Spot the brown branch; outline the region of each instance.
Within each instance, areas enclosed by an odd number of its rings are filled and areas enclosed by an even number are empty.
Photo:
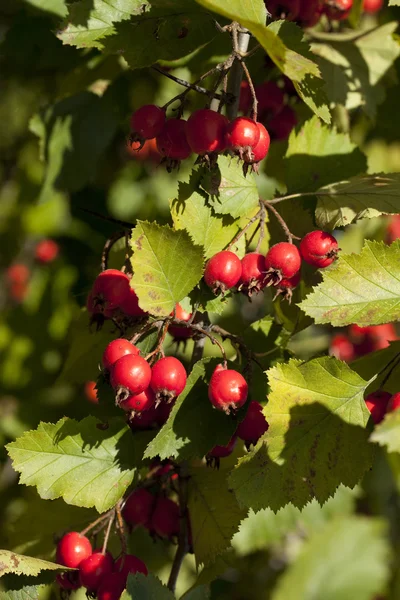
[[[188,90],[192,90],[207,96],[210,97],[214,97],[220,99],[224,97],[224,94],[215,93],[214,96],[211,91],[198,85],[194,83],[192,84],[167,72],[153,64],[152,69],[156,71],[180,85],[187,88]],[[227,94],[224,99],[227,104],[232,101],[231,95]],[[165,105],[165,107],[172,103],[172,100]],[[176,100],[180,95],[172,99]]]
[[[285,221],[281,216],[277,210],[268,202],[267,201],[263,201],[264,206],[273,213],[276,218],[280,224],[287,238],[289,243],[293,243],[293,238],[298,239],[302,239],[298,237],[291,233]]]
[[[103,521],[105,521],[112,513],[114,509],[110,509],[112,510],[108,511],[102,515],[101,515],[94,521],[89,524],[86,528],[81,531],[81,535],[85,535],[93,529]]]

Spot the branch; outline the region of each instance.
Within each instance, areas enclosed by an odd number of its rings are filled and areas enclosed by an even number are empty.
[[[228,94],[219,94],[207,89],[197,85],[198,84],[192,84],[167,72],[153,64],[152,69],[172,80],[178,84],[189,89],[205,95],[211,98],[224,99],[224,102],[229,104],[230,101],[232,101],[232,97]],[[177,98],[175,96],[174,100]]]
[[[231,120],[235,119],[238,113],[240,97],[240,89],[243,76],[243,66],[239,58],[236,58],[229,73],[228,92],[234,96],[234,101],[227,106],[227,117]],[[234,52],[239,56],[245,56],[247,52],[250,39],[250,33],[241,30],[238,34],[238,27],[232,29],[232,40]]]
[[[265,201],[263,203],[266,208],[272,212],[280,224],[282,228],[284,231],[289,243],[293,243],[293,238],[297,239],[301,239],[300,238],[292,234],[289,229],[285,221],[275,208],[269,202]]]

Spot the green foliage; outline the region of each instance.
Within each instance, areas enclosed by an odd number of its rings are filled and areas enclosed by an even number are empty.
[[[22,555],[6,550],[0,550],[0,576],[4,576],[8,573],[14,573],[17,575],[37,576],[42,570],[68,570],[63,566],[40,559]]]
[[[400,453],[400,438],[399,434],[400,430],[400,410],[396,410],[386,415],[383,421],[375,429],[371,435],[370,440],[382,446],[386,447],[388,452],[393,452]]]
[[[173,600],[174,596],[170,590],[162,584],[158,578],[151,574],[145,576],[139,572],[135,574],[130,574],[127,583],[127,588],[122,597],[122,600],[136,599],[139,598],[145,600]]]
[[[67,13],[67,8],[64,0],[23,0],[28,4],[36,8],[50,13],[59,17],[64,17]]]
[[[398,307],[400,291],[399,278],[399,268],[397,256],[399,251],[399,241],[394,242],[390,247],[380,243],[367,241],[360,255],[352,255],[341,254],[336,264],[323,273],[323,280],[300,305],[306,314],[312,317],[316,323],[330,323],[335,326],[341,326],[353,323],[365,326],[389,322],[398,318]]]

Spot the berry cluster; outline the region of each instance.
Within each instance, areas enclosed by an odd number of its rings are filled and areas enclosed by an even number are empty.
[[[306,28],[315,26],[319,21],[323,14],[331,21],[342,21],[348,18],[353,7],[353,0],[265,0],[266,7],[270,14],[272,19],[286,19],[291,21],[295,21],[301,26]],[[364,0],[363,8],[366,13],[377,13],[383,6],[383,0]]]
[[[365,399],[366,405],[371,414],[374,424],[380,423],[384,418],[386,414],[394,411],[400,408],[400,393],[398,392],[393,395],[383,390],[378,390],[368,395]]]
[[[343,361],[350,362],[355,359],[375,351],[383,349],[389,346],[390,341],[394,341],[398,339],[396,331],[393,324],[389,323],[380,325],[363,327],[353,324],[341,333],[338,333],[333,336],[330,343],[330,354]]]

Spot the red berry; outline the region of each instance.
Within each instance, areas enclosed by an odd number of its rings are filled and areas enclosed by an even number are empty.
[[[241,158],[247,155],[250,155],[251,151],[257,144],[260,138],[260,131],[255,121],[247,117],[238,117],[229,123],[226,129],[225,140],[226,147],[231,149],[238,153]]]
[[[39,242],[36,247],[35,252],[35,257],[37,261],[43,264],[50,263],[55,260],[59,253],[59,246],[54,240],[46,239]]]
[[[132,355],[139,355],[140,352],[138,348],[131,343],[126,339],[122,338],[118,338],[110,342],[105,349],[102,358],[102,363],[104,369],[110,370],[111,366],[118,360],[123,356],[131,354]]]
[[[216,445],[206,456],[206,460],[207,466],[213,466],[219,469],[220,459],[225,458],[232,454],[236,444],[237,438],[236,433],[231,439],[226,446]]]
[[[133,288],[131,286],[129,292],[125,299],[121,302],[120,307],[121,311],[128,316],[136,317],[138,318],[148,314],[140,308],[138,298]]]
[[[61,589],[71,591],[79,589],[81,586],[79,578],[79,574],[78,571],[72,571],[68,572],[62,573],[57,574],[56,578],[56,582]]]
[[[320,4],[320,0],[300,0],[299,15],[298,13],[297,21],[304,27],[311,27],[315,25],[319,20],[321,15],[322,10],[322,6]]]
[[[346,335],[342,334],[336,334],[331,340],[329,352],[338,359],[346,362],[350,362],[355,358],[356,354],[354,345]]]
[[[270,12],[273,19],[280,19],[295,20],[299,12],[300,6],[300,0],[266,0],[266,6],[268,11]]]
[[[96,591],[99,587],[104,577],[112,572],[114,564],[112,556],[108,553],[103,554],[102,552],[94,552],[93,554],[81,562],[79,566],[79,574],[81,585],[92,591]]]
[[[187,377],[186,371],[182,363],[173,356],[163,358],[156,362],[152,369],[151,380],[151,387],[158,399],[163,399],[169,402],[170,401],[178,396],[185,389]]]
[[[155,105],[144,105],[133,113],[131,120],[131,130],[144,139],[150,139],[154,138],[160,134],[165,124],[166,117],[165,110]]]
[[[147,388],[147,389],[138,394],[134,395],[130,395],[119,403],[120,408],[127,412],[132,411],[137,412],[141,412],[149,410],[155,403],[156,399],[155,395],[151,388]]]
[[[235,434],[244,441],[247,445],[256,444],[261,436],[267,431],[269,426],[262,411],[262,407],[257,401],[251,401],[244,419],[239,425]]]
[[[351,11],[353,4],[353,0],[325,0],[323,8],[324,12],[330,20],[345,20],[349,15]]]
[[[125,503],[123,510],[123,516],[125,520],[129,525],[136,526],[141,525],[148,528],[155,501],[155,497],[145,488],[138,488],[129,495]]]
[[[240,284],[238,289],[249,296],[262,290],[266,286],[265,278],[266,274],[265,267],[265,259],[262,254],[253,252],[245,255],[241,260],[242,266],[242,274],[239,282]]]
[[[300,243],[300,250],[302,258],[309,264],[318,268],[324,268],[330,265],[336,260],[338,252],[338,244],[335,238],[330,234],[323,231],[318,230],[307,233]]]
[[[139,394],[149,387],[151,376],[151,368],[145,359],[139,356],[131,354],[127,354],[116,361],[112,367],[110,380],[111,384],[114,389],[122,388],[126,394],[119,394],[119,401],[123,401],[129,396]]]
[[[129,294],[130,289],[128,276],[120,271],[115,269],[107,269],[98,275],[93,285],[91,295],[95,306],[101,306],[104,311],[111,311],[119,307]]]
[[[165,157],[177,161],[184,160],[190,156],[192,152],[186,137],[186,121],[182,119],[176,119],[172,118],[167,120],[163,129],[156,139],[157,143],[157,148],[160,154]]]
[[[69,532],[62,537],[57,546],[56,557],[56,563],[72,568],[77,568],[83,560],[89,557],[92,553],[92,545],[87,537],[77,532]]]
[[[208,154],[212,152],[222,152],[225,148],[225,134],[227,126],[230,123],[226,117],[215,111],[208,109],[199,109],[192,114],[189,118],[186,125],[186,132],[187,140],[193,152],[201,155]]]
[[[140,141],[129,141],[126,147],[129,156],[135,159],[140,162],[145,162],[160,163],[160,155],[157,149],[156,140],[152,139],[150,140],[146,140],[143,145]]]
[[[276,293],[274,299],[278,296],[282,295],[284,299],[291,303],[293,293],[293,289],[297,287],[300,282],[301,278],[301,274],[299,271],[296,275],[291,278],[284,278],[273,286],[276,288]]]
[[[370,13],[372,14],[378,12],[383,8],[383,4],[384,4],[383,0],[364,0],[363,7],[363,8],[366,13]]]
[[[213,256],[208,262],[205,269],[204,278],[206,283],[216,294],[220,292],[224,293],[226,290],[230,289],[236,285],[240,279],[242,272],[242,264],[239,258],[233,253],[229,251],[221,251]]]
[[[271,140],[286,140],[297,123],[297,117],[295,111],[289,106],[284,106],[280,112],[268,121],[268,130]]]
[[[94,404],[98,404],[99,401],[97,395],[97,386],[95,381],[87,381],[85,384],[84,388],[84,392],[86,397],[89,401],[90,402]]]
[[[114,572],[104,577],[97,591],[97,600],[118,600],[122,594],[125,588],[126,582],[126,577],[122,573],[118,572]]]
[[[400,213],[392,216],[388,219],[387,232],[386,230],[385,243],[390,244],[396,240],[400,238]]]
[[[400,408],[400,393],[394,393],[396,394],[392,395],[387,406],[387,412],[392,412]]]
[[[260,133],[259,141],[249,154],[244,156],[244,160],[246,164],[254,165],[253,170],[257,172],[258,170],[258,163],[266,157],[268,153],[270,145],[270,138],[269,134],[267,130],[262,123],[257,123]]]
[[[296,275],[300,269],[301,265],[301,257],[297,247],[290,243],[286,242],[281,242],[271,247],[266,256],[265,261],[266,270],[268,271],[268,277],[273,284],[278,284],[284,278],[290,279]]]
[[[19,263],[15,263],[8,268],[6,273],[8,282],[12,284],[26,284],[28,281],[30,276],[30,272],[27,266]]]
[[[375,424],[380,423],[383,419],[385,415],[387,408],[389,402],[391,398],[391,394],[381,390],[379,390],[370,394],[365,398],[365,402],[367,407],[371,414],[373,420]]]
[[[157,500],[151,520],[151,530],[161,537],[171,538],[178,535],[179,529],[179,506],[170,499],[162,496],[159,496]]]
[[[142,573],[147,576],[148,572],[147,568],[145,564],[142,560],[135,556],[130,554],[122,555],[117,559],[115,565],[115,571],[122,574],[125,578],[125,581],[128,577],[129,573],[134,573],[138,572]]]
[[[248,384],[242,375],[237,371],[229,369],[223,369],[213,373],[209,384],[208,393],[209,399],[214,407],[227,413],[233,412],[245,404],[248,392]]]
[[[186,339],[192,337],[194,332],[188,327],[186,327],[175,325],[169,327],[169,333],[176,339]],[[176,319],[186,322],[190,321],[192,317],[192,313],[190,313],[184,310],[178,302],[175,307],[175,315]],[[173,313],[170,314],[173,315]]]

